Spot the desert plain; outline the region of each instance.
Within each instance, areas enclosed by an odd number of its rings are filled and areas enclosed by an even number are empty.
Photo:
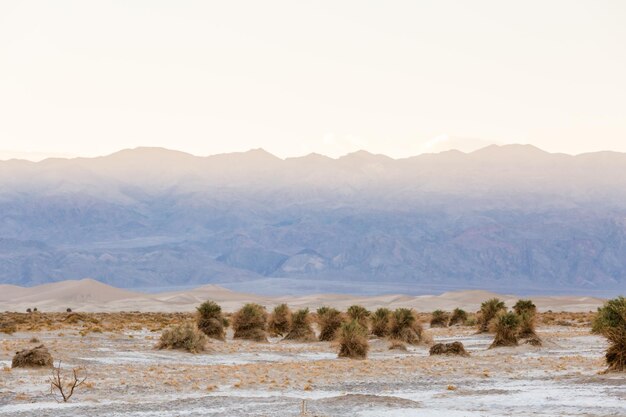
[[[475,326],[429,327],[430,313],[435,308],[450,310],[458,305],[473,313],[490,293],[464,292],[418,297],[403,296],[351,297],[342,295],[297,297],[256,297],[211,286],[179,293],[144,295],[113,289],[87,280],[52,284],[46,290],[4,286],[0,298],[1,320],[5,329],[11,324],[12,330],[0,334],[0,416],[219,416],[626,416],[626,376],[622,373],[604,373],[606,340],[590,331],[593,312],[603,301],[595,298],[557,297],[533,297],[538,308],[537,331],[543,346],[523,345],[489,349],[494,336],[488,333],[478,334]],[[331,305],[344,310],[349,304],[361,304],[372,310],[378,306],[414,308],[433,343],[461,341],[470,356],[430,356],[428,344],[408,345],[406,351],[390,350],[388,340],[371,336],[369,358],[362,360],[338,358],[336,342],[299,343],[270,337],[268,344],[233,339],[230,328],[225,341],[210,340],[207,351],[195,354],[182,351],[154,349],[161,333],[166,327],[194,319],[193,307],[208,298],[219,302],[228,314],[245,302],[254,301],[270,307],[284,301],[294,308]],[[10,368],[14,352],[43,343],[66,373],[77,367],[87,379],[67,403],[57,402],[50,389],[51,368]],[[511,307],[515,296],[500,296]],[[37,313],[24,313],[26,306],[39,308]]]

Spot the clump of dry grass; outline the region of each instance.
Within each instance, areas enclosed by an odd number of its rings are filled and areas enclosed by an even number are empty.
[[[43,345],[40,345],[31,349],[25,349],[16,353],[12,360],[12,368],[23,367],[53,367],[53,359],[47,348]]]
[[[497,298],[492,298],[482,303],[480,311],[478,320],[479,328],[479,333],[484,333],[488,332],[490,327],[490,323],[496,316],[500,311],[506,310],[506,306],[502,301]]]
[[[289,333],[285,336],[284,340],[291,340],[305,342],[315,341],[316,339],[315,334],[311,326],[311,320],[308,307],[297,311],[293,314],[291,326]]]
[[[518,330],[520,321],[519,316],[512,312],[500,311],[492,321],[491,324],[491,331],[495,333],[495,338],[489,348],[508,346],[518,346]]]
[[[275,307],[269,319],[268,328],[269,334],[274,337],[279,336],[285,336],[289,331],[291,327],[292,317],[292,313],[287,304],[280,304]]]
[[[380,337],[384,337],[388,336],[390,328],[391,311],[386,308],[379,308],[372,314],[371,319],[372,328],[371,330],[373,335]]]
[[[194,353],[205,351],[208,340],[207,336],[203,333],[191,322],[187,322],[164,330],[156,347],[158,349],[179,349]]]
[[[417,344],[423,339],[423,328],[417,320],[417,317],[412,309],[402,308],[398,308],[393,312],[391,320],[389,335],[389,338],[411,344]]]
[[[368,323],[368,319],[371,313],[365,307],[358,305],[351,305],[347,310],[347,314],[350,320],[356,320],[363,328],[368,329],[369,327]]]
[[[347,323],[343,323],[340,328],[338,337],[339,341],[339,351],[338,356],[354,359],[366,359],[369,348],[369,343],[367,337],[367,330],[362,326],[355,319]]]
[[[607,301],[599,310],[593,322],[592,331],[602,335],[607,338],[609,345],[605,356],[608,367],[607,371],[626,372],[626,299],[620,295],[620,297]]]
[[[442,310],[438,309],[434,311],[433,311],[430,323],[431,328],[432,327],[447,327],[450,315],[446,312]]]
[[[464,325],[468,319],[468,317],[467,312],[459,308],[455,308],[453,311],[449,321],[449,325],[451,326],[459,324]]]
[[[514,312],[519,315],[521,315],[525,313],[530,313],[535,314],[537,310],[536,305],[531,301],[533,300],[525,299],[519,299],[513,307]]]
[[[464,349],[464,345],[460,342],[456,341],[451,343],[439,343],[432,346],[429,351],[430,355],[448,355],[469,356],[469,353]]]
[[[218,304],[212,301],[206,301],[197,308],[197,326],[206,336],[218,340],[225,340],[224,319],[221,308]]]
[[[234,337],[236,339],[242,339],[263,342],[267,342],[267,334],[266,330],[267,326],[267,314],[264,307],[255,303],[248,303],[235,313],[232,320],[233,321]]]
[[[343,321],[342,314],[337,309],[328,307],[320,307],[317,311],[317,320],[320,331],[319,338],[320,341],[331,341],[335,339]]]

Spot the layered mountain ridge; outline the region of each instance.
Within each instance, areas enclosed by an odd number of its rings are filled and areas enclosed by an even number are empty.
[[[336,291],[339,285],[347,291],[363,284],[380,286],[391,292],[420,293],[427,289],[483,288],[488,290],[543,291],[620,291],[626,284],[626,153],[602,152],[575,156],[548,153],[528,145],[491,146],[468,154],[454,151],[397,159],[361,151],[336,159],[315,154],[283,160],[261,149],[204,157],[158,148],[137,148],[98,158],[50,159],[36,163],[18,160],[0,161],[0,283],[27,285],[89,277],[120,287],[156,287],[213,283],[263,287],[263,291]]]

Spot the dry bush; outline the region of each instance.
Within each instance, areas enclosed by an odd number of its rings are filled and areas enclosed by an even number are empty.
[[[80,378],[78,375],[80,369],[75,367],[72,371],[72,378],[70,381],[66,381],[61,372],[61,362],[59,361],[58,367],[54,368],[50,379],[51,389],[51,394],[54,395],[55,391],[59,394],[63,402],[67,402],[73,395],[76,388],[82,385],[86,381],[86,377]]]
[[[292,315],[291,311],[287,305],[288,304],[281,304],[276,306],[270,316],[268,326],[268,331],[271,336],[285,336],[289,331],[291,327]]]
[[[187,322],[164,330],[156,347],[158,349],[180,349],[195,353],[205,351],[208,340],[206,335],[197,329],[197,328],[192,322]]]
[[[489,348],[508,346],[518,346],[518,337],[517,335],[520,322],[519,316],[512,312],[500,311],[492,321],[490,326],[490,330],[495,333],[495,338]]]
[[[439,343],[432,346],[429,351],[430,355],[448,355],[469,356],[469,353],[464,349],[464,345],[460,342],[456,341],[451,343]]]
[[[521,339],[525,339],[525,343],[530,344],[534,346],[541,346],[542,342],[537,334],[535,329],[536,315],[530,311],[526,311],[518,315],[520,323],[519,325],[518,336]]]
[[[291,326],[289,333],[285,336],[284,340],[289,340],[306,342],[315,341],[316,339],[315,334],[311,326],[311,320],[308,307],[297,311],[293,314]]]
[[[535,305],[531,300],[527,299],[519,299],[513,307],[514,312],[519,315],[521,315],[525,313],[530,313],[534,316],[537,310],[537,309]]]
[[[500,311],[506,310],[506,306],[502,301],[497,298],[492,298],[482,303],[480,311],[478,320],[479,328],[479,333],[485,333],[489,331],[490,322],[493,320]]]
[[[224,321],[221,308],[217,303],[212,301],[206,301],[197,308],[197,327],[208,337],[218,340],[225,340]]]
[[[368,319],[371,313],[364,307],[359,305],[351,305],[347,310],[347,314],[350,320],[356,320],[363,328],[367,329],[369,328],[368,323]]]
[[[235,339],[242,339],[260,342],[267,342],[267,313],[264,307],[255,303],[249,303],[244,305],[241,309],[236,312],[232,319]]]
[[[317,311],[317,318],[320,331],[319,338],[320,341],[331,341],[335,339],[343,321],[342,314],[337,309],[328,307],[320,307]]]
[[[373,334],[379,337],[384,337],[388,336],[390,328],[391,311],[386,308],[378,308],[371,317],[372,330],[371,328],[372,334]]]
[[[607,338],[609,345],[605,356],[608,366],[608,371],[613,371],[622,372],[626,371],[626,299],[620,295],[620,297],[607,301],[598,311],[597,315],[593,322],[592,331],[602,335]]]
[[[468,319],[468,317],[467,312],[459,308],[455,308],[453,311],[449,321],[449,325],[451,326],[459,324],[461,325],[465,325],[465,324]]]
[[[423,334],[423,328],[417,320],[415,313],[412,309],[402,308],[398,308],[393,312],[391,320],[389,335],[391,339],[398,340],[411,344],[417,344],[422,340]]]
[[[348,323],[343,323],[340,328],[338,337],[339,341],[339,352],[337,356],[355,359],[366,359],[369,348],[369,343],[367,337],[369,331],[359,324],[357,320],[353,320]]]
[[[431,328],[432,327],[447,327],[450,315],[446,312],[442,310],[438,309],[438,310],[433,311],[430,323]]]
[[[12,368],[25,367],[49,367],[53,366],[53,359],[47,348],[43,345],[40,345],[31,349],[25,349],[16,353],[12,360]]]

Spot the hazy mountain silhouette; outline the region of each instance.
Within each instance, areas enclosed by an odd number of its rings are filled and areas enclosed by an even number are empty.
[[[626,282],[626,153],[602,152],[574,156],[548,153],[529,145],[492,146],[469,153],[450,151],[399,159],[359,151],[334,159],[315,154],[282,160],[261,149],[204,157],[158,148],[137,148],[98,158],[48,159],[37,163],[17,160],[0,161],[0,282],[27,285],[89,276],[113,285],[127,287],[239,282],[267,285],[271,278],[289,279],[295,289],[302,280],[321,283],[364,281],[419,292],[421,288],[474,288],[524,290],[622,290]]]

